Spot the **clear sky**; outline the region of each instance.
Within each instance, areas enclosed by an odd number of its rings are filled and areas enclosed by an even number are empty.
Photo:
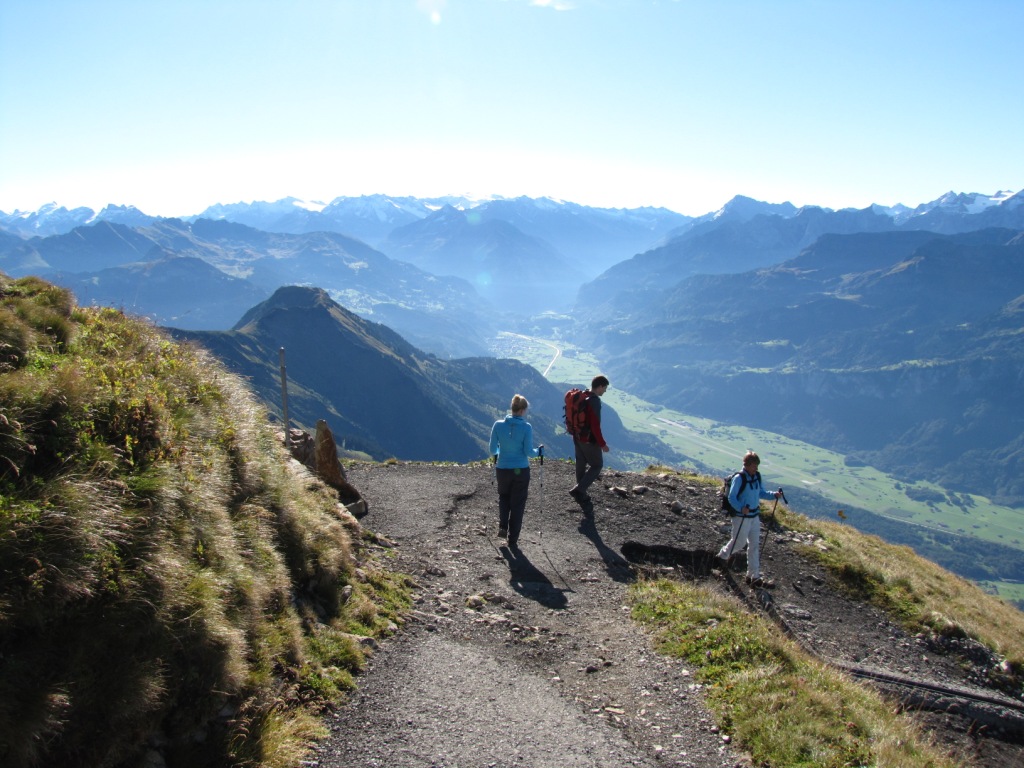
[[[179,0],[0,0],[0,211],[33,210],[50,201],[70,207],[129,203],[152,215],[191,215],[215,203],[296,198],[324,201],[363,194],[548,196],[599,207],[663,206],[688,215],[707,214],[738,193],[769,202],[862,208],[873,203],[918,205],[949,191],[990,193],[1024,188],[1024,3],[1019,0]]]

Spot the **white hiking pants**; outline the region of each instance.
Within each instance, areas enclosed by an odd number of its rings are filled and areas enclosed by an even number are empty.
[[[761,577],[759,558],[760,536],[760,516],[756,515],[752,517],[732,516],[732,534],[730,539],[718,553],[718,557],[725,559],[742,551],[746,546],[747,552],[747,575],[753,579]]]

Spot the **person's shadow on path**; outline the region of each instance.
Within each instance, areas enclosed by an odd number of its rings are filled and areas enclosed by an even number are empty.
[[[510,576],[510,586],[518,593],[551,609],[564,609],[569,605],[565,592],[570,590],[555,587],[548,577],[532,563],[523,551],[517,546],[510,547],[504,546],[499,550],[509,566]]]
[[[614,581],[626,583],[632,579],[632,571],[629,561],[622,556],[604,542],[596,526],[592,505],[586,512],[577,529],[593,543],[604,564],[609,577]]]

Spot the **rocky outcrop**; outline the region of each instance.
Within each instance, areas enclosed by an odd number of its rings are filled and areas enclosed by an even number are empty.
[[[288,447],[293,457],[304,465],[326,484],[337,492],[340,500],[356,518],[364,517],[370,509],[358,490],[348,480],[338,457],[334,436],[324,419],[317,420],[315,437],[300,429],[290,429]]]

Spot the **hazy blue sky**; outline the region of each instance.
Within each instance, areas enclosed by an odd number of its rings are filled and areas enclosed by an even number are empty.
[[[52,200],[67,207],[130,203],[153,215],[190,215],[212,204],[297,197],[327,202],[337,196],[367,194],[549,196],[602,207],[664,206],[685,214],[701,216],[740,193],[766,201],[841,207],[927,202],[948,191],[989,193],[1024,187],[1024,1],[1008,0],[428,0],[1,0],[0,5],[0,211],[32,210]]]

